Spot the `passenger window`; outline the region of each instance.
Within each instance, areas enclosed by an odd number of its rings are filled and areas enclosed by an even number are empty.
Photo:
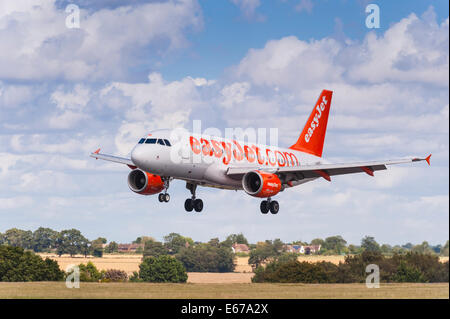
[[[158,144],[163,145],[165,145],[163,140],[162,139],[158,139]]]
[[[143,144],[145,140],[145,138],[141,138],[139,142],[137,143],[139,144]]]
[[[167,146],[171,146],[170,142],[166,139],[164,141]]]
[[[156,139],[154,138],[149,138],[151,139],[147,139],[145,143],[148,144],[155,144],[156,143]]]

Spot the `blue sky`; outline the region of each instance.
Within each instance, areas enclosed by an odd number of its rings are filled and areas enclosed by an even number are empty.
[[[306,240],[340,234],[351,243],[357,243],[365,234],[390,244],[426,241],[443,244],[448,238],[449,195],[448,12],[448,1],[366,1],[250,0],[116,1],[21,0],[0,3],[0,204],[0,232],[13,227],[33,230],[41,226],[57,229],[78,228],[90,238],[101,236],[121,242],[128,242],[143,234],[160,239],[169,232],[178,232],[201,241],[242,232],[253,242],[269,238],[280,238],[285,241]],[[262,216],[259,212],[259,201],[241,192],[200,189],[199,196],[204,200],[205,210],[199,215],[186,214],[182,206],[188,194],[182,182],[171,183],[171,203],[161,205],[154,196],[140,196],[129,191],[126,182],[128,168],[91,159],[87,154],[101,145],[103,152],[126,155],[140,136],[150,130],[165,127],[191,127],[193,120],[201,119],[203,127],[274,127],[279,129],[280,145],[290,145],[297,137],[319,93],[324,87],[334,91],[324,156],[332,161],[353,161],[361,159],[388,159],[433,153],[431,168],[421,164],[396,167],[378,174],[375,179],[366,176],[338,177],[331,183],[317,181],[279,194],[281,210],[277,216]],[[65,8],[71,2],[81,7],[80,29],[65,28]],[[368,3],[380,5],[380,29],[367,29],[365,8]]]

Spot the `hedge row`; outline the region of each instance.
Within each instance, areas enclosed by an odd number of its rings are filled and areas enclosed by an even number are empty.
[[[346,257],[344,262],[337,265],[329,262],[320,262],[316,263],[300,262],[296,260],[292,260],[284,262],[277,261],[267,264],[265,267],[261,266],[255,270],[255,275],[252,279],[253,282],[305,283],[361,283],[365,282],[368,275],[365,268],[370,264],[374,264],[379,267],[380,275],[380,282],[449,282],[449,262],[441,263],[438,257],[433,255],[414,253],[409,253],[402,255],[395,254],[393,257],[385,257],[381,253],[371,252],[365,252],[359,255]]]

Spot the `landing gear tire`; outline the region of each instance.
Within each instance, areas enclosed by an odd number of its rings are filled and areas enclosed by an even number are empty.
[[[197,199],[193,200],[193,206],[196,212],[201,212],[203,208],[203,201],[200,199]]]
[[[164,202],[165,198],[165,194],[161,193],[158,195],[158,198],[159,202]]]
[[[194,208],[194,204],[192,199],[186,199],[184,206],[185,206],[185,210],[188,212],[192,212],[192,211]]]
[[[262,201],[260,205],[260,209],[262,214],[266,214],[268,213],[270,208],[269,206],[270,206],[268,201],[264,200],[265,201]]]
[[[164,201],[165,202],[169,202],[170,200],[170,196],[167,192],[166,195],[165,193],[163,197]]]
[[[271,201],[269,205],[270,207],[270,212],[273,214],[277,214],[279,211],[279,203],[276,201]]]

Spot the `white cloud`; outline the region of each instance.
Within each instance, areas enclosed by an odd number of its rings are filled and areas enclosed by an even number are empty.
[[[313,9],[314,4],[313,3],[311,0],[300,0],[300,1],[295,7],[296,11],[300,12],[305,11],[311,14]]]
[[[235,5],[239,7],[241,11],[245,18],[258,21],[264,21],[264,16],[256,12],[256,9],[261,5],[260,0],[231,0]]]
[[[157,2],[110,9],[106,8],[91,12],[81,9],[81,29],[69,29],[65,27],[66,11],[55,6],[55,0],[32,0],[3,3],[0,18],[0,36],[2,40],[2,49],[0,53],[0,78],[23,80],[41,80],[47,78],[62,78],[68,80],[93,80],[113,77],[120,78],[125,76],[128,67],[139,64],[138,57],[130,55],[133,50],[154,45],[159,47],[153,58],[162,57],[166,52],[186,46],[187,41],[184,35],[187,31],[199,29],[202,25],[200,8],[195,0],[183,0],[163,3]]]

